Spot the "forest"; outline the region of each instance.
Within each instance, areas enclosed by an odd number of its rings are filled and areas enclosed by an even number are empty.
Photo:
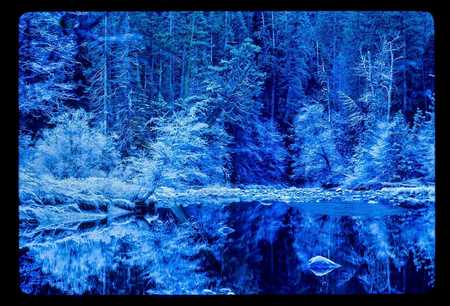
[[[425,183],[434,182],[434,35],[432,15],[415,12],[203,12],[96,12],[84,13],[63,12],[59,13],[27,13],[21,17],[19,28],[20,63],[19,68],[20,164],[31,170],[58,178],[115,177],[126,180],[143,172],[159,172],[164,186],[205,186],[213,184],[274,184],[304,186],[357,186],[361,184],[412,180]]]
[[[286,294],[409,293],[425,292],[434,286],[435,88],[434,22],[430,13],[407,11],[182,11],[93,12],[27,12],[20,17],[18,28],[18,135],[20,288],[25,294],[242,294],[267,293]]]

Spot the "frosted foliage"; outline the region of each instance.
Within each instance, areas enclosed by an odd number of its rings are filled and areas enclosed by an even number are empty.
[[[331,125],[324,117],[324,108],[319,104],[313,104],[301,110],[295,121],[294,130],[295,143],[291,146],[295,153],[294,158],[294,170],[293,178],[304,181],[308,183],[315,183],[317,182],[324,183],[332,181],[335,174],[341,170],[339,157],[335,147]]]
[[[192,185],[203,185],[210,184],[213,180],[224,181],[224,167],[226,156],[222,146],[220,146],[220,142],[216,144],[210,143],[208,138],[220,136],[214,133],[224,133],[216,126],[213,130],[205,123],[199,121],[194,113],[185,114],[181,112],[175,114],[171,117],[160,121],[157,130],[157,138],[152,147],[153,157],[162,169],[163,184],[167,186]],[[227,135],[221,135],[226,139]]]
[[[65,113],[55,118],[54,123],[57,127],[45,131],[42,139],[37,141],[34,151],[34,159],[31,166],[37,172],[45,171],[59,178],[76,177],[76,178],[92,176],[103,176],[107,174],[117,161],[118,156],[115,152],[111,141],[97,129],[89,126],[90,115],[80,109],[69,113]]]

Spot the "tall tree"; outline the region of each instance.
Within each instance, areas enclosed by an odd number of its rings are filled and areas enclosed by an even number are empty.
[[[61,24],[65,13],[48,13],[27,13],[21,16],[19,23],[19,99],[20,127],[21,131],[34,135],[38,134],[41,128],[46,126],[51,118],[66,108],[76,97],[74,93],[74,74],[76,63],[75,56],[77,47],[75,43],[73,32],[69,30],[63,31]]]

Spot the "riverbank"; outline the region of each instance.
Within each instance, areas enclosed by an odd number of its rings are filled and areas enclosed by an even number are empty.
[[[138,184],[121,181],[116,179],[100,178],[74,179],[57,180],[49,176],[34,177],[21,173],[22,177],[19,186],[19,218],[20,224],[25,226],[46,223],[54,223],[81,218],[90,218],[96,214],[113,214],[134,211],[136,200],[145,190]],[[251,185],[240,188],[225,186],[213,186],[184,190],[177,190],[165,187],[158,187],[154,194],[158,208],[186,207],[193,204],[214,205],[226,205],[234,203],[250,202],[282,202],[292,204],[300,203],[341,202],[362,202],[375,205],[379,203],[413,209],[427,207],[433,205],[435,201],[435,186],[384,187],[377,190],[356,190],[341,188],[328,189],[316,188],[280,187]]]
[[[398,207],[402,202],[422,204],[433,203],[434,187],[391,187],[374,191],[328,190],[317,188],[279,188],[263,186],[249,186],[245,188],[213,187],[186,190],[182,192],[162,187],[156,190],[157,215],[141,215],[117,207],[117,203],[133,203],[130,198],[118,198],[119,193],[107,193],[107,183],[95,185],[59,181],[51,186],[39,185],[37,190],[23,189],[21,194],[29,199],[19,207],[21,226],[19,241],[21,256],[21,287],[24,292],[35,294],[62,293],[75,294],[242,294],[393,293],[423,292],[434,285],[434,209],[390,209],[386,202]],[[322,287],[323,278],[314,274],[305,265],[316,256],[327,257],[341,266],[327,276],[328,287]],[[182,205],[190,222],[172,222],[166,212],[175,211]],[[46,198],[49,187],[56,192]],[[124,182],[110,182],[117,187]],[[416,278],[422,281],[416,289]],[[104,194],[99,193],[99,188],[104,188]]]
[[[156,191],[156,196],[159,200],[160,205],[169,204],[174,201],[183,206],[190,203],[200,203],[223,204],[238,202],[275,202],[273,201],[290,203],[332,201],[332,200],[345,201],[366,201],[370,204],[375,204],[379,202],[390,203],[395,206],[410,207],[431,205],[435,200],[435,186],[397,187],[385,187],[378,190],[365,190],[363,191],[339,188],[332,190],[328,190],[320,188],[309,188],[289,187],[285,188],[264,186],[249,186],[245,188],[220,187],[219,186],[210,187],[180,191],[162,187]]]

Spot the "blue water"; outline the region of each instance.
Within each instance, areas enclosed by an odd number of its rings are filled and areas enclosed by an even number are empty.
[[[141,214],[106,214],[87,216],[64,223],[50,224],[22,224],[20,234],[20,278],[22,291],[31,294],[258,294],[266,293],[281,294],[364,294],[425,292],[434,286],[434,208],[410,209],[395,207],[388,203],[356,201],[342,202],[331,201],[308,203],[256,202],[243,202],[224,205],[191,204],[181,209],[189,221],[181,223],[169,209],[160,209],[157,215]]]

